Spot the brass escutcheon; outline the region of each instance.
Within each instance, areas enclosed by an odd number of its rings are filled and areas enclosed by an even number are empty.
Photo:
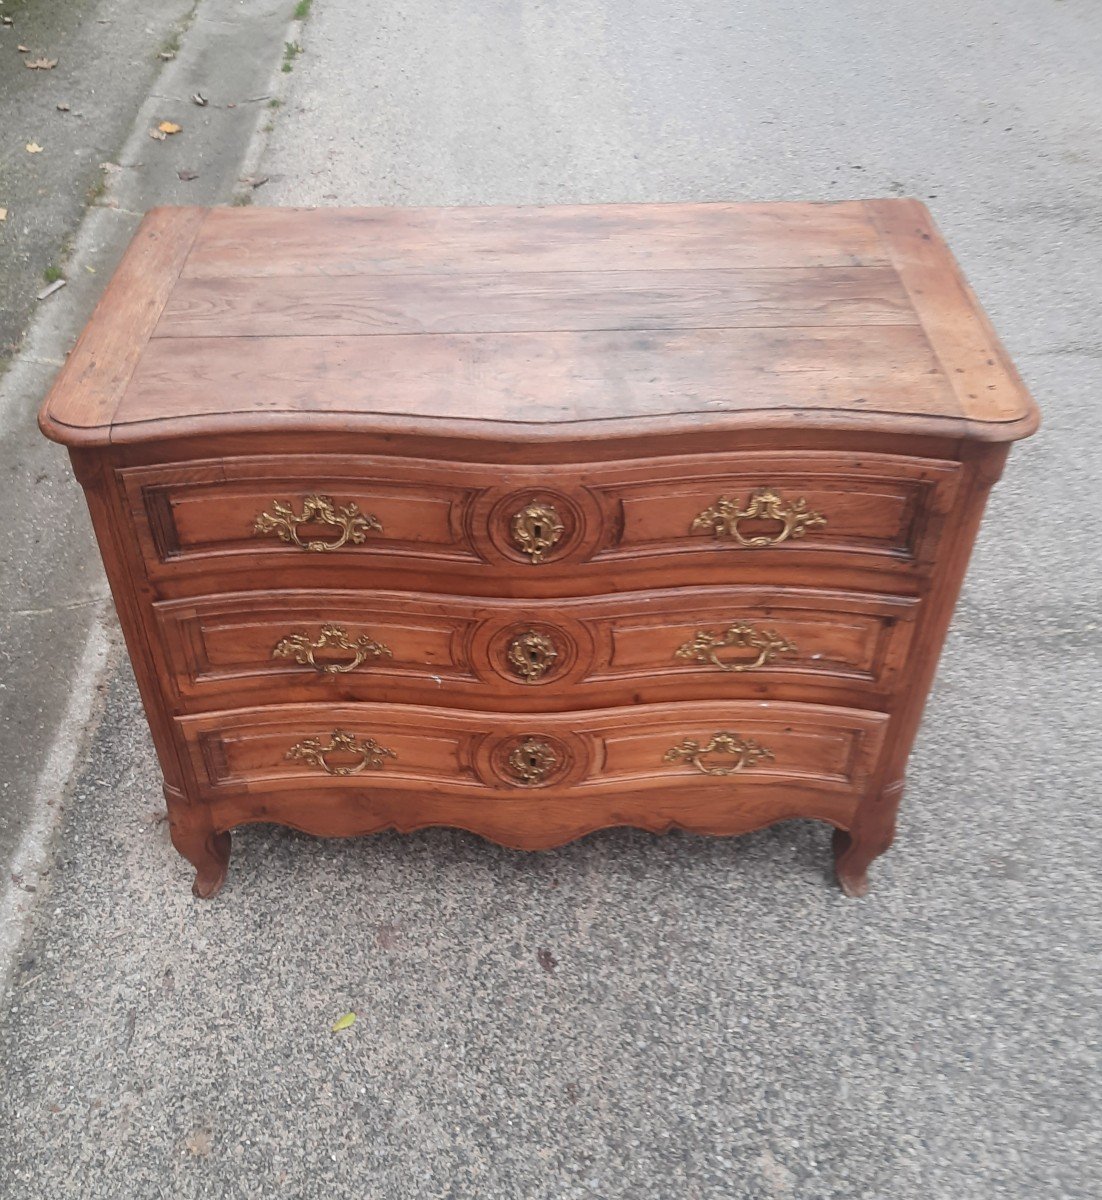
[[[705,631],[697,631],[692,640],[683,644],[675,652],[676,657],[713,665],[722,671],[731,672],[746,672],[764,666],[781,653],[794,653],[798,649],[795,645],[775,632],[767,630],[758,631],[752,624],[737,623],[730,625],[721,635]],[[723,660],[718,656],[718,651],[727,647],[756,650],[758,656],[751,661]]]
[[[723,731],[713,734],[704,746],[697,739],[687,738],[666,752],[663,761],[669,763],[686,761],[702,773],[711,776],[727,776],[753,766],[764,760],[773,760],[774,754],[753,740],[742,738],[732,732]],[[729,765],[708,764],[703,758],[710,754],[725,754],[734,756],[735,761]]]
[[[785,502],[779,492],[768,486],[754,492],[745,508],[740,508],[737,502],[726,497],[720,497],[713,506],[701,512],[692,522],[691,532],[710,529],[716,537],[727,537],[748,548],[759,548],[779,545],[790,539],[802,538],[810,528],[825,526],[826,518],[818,513],[808,510],[805,498]],[[741,521],[754,519],[778,521],[783,527],[775,533],[744,537],[739,527]]]
[[[255,520],[253,532],[256,536],[273,534],[283,541],[312,552],[325,552],[339,550],[349,543],[362,544],[370,530],[381,531],[382,526],[375,516],[361,512],[357,504],[353,502],[338,508],[333,499],[326,495],[312,494],[304,497],[301,513],[295,513],[290,505],[278,500],[272,501],[272,511],[260,514]],[[307,523],[330,525],[341,531],[339,537],[333,541],[318,539],[303,541],[298,535],[298,526]]]
[[[506,659],[513,672],[529,683],[539,680],[551,669],[559,655],[550,636],[530,630],[513,638],[507,647]]]
[[[285,759],[302,761],[308,765],[315,766],[332,776],[346,777],[356,775],[367,769],[381,769],[385,758],[397,759],[397,754],[393,750],[381,746],[370,737],[357,741],[355,734],[338,729],[333,731],[328,744],[322,746],[320,738],[308,738],[291,747],[285,754]],[[360,761],[348,766],[333,766],[327,760],[326,756],[334,753],[345,753],[358,756]]]
[[[360,635],[355,641],[351,641],[345,629],[339,625],[327,623],[321,626],[319,636],[312,640],[306,633],[292,633],[281,639],[272,650],[272,658],[292,658],[301,665],[313,667],[319,674],[346,673],[355,670],[368,658],[392,657],[392,651],[383,644],[375,641],[366,634]],[[318,662],[315,658],[315,653],[329,647],[350,651],[353,655],[352,660],[344,663],[332,662]]]
[[[549,504],[533,500],[513,516],[511,523],[511,531],[514,542],[523,553],[527,554],[534,565],[541,562],[546,554],[561,538],[565,528],[555,508]]]
[[[527,737],[520,741],[508,755],[507,765],[517,783],[523,786],[535,786],[543,782],[559,765],[558,757],[550,745],[536,737]]]

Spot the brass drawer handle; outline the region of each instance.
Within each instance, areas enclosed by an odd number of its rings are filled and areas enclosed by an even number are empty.
[[[774,659],[778,654],[796,652],[797,646],[773,631],[756,629],[750,624],[736,623],[729,626],[725,632],[717,635],[703,630],[697,632],[692,640],[681,645],[675,652],[676,658],[693,659],[701,663],[710,664],[725,672],[744,672],[760,668]],[[717,651],[728,647],[757,650],[757,656],[753,661],[721,660]]]
[[[329,775],[344,777],[356,775],[367,769],[381,769],[385,758],[397,759],[397,754],[393,750],[381,746],[370,737],[357,741],[355,735],[349,732],[337,729],[332,732],[328,744],[323,746],[319,738],[307,738],[291,747],[285,754],[286,760],[299,760],[308,765],[318,767]],[[350,765],[331,765],[325,756],[335,753],[343,753],[358,756],[359,761]]]
[[[703,745],[696,739],[686,738],[666,752],[663,762],[671,763],[686,761],[703,774],[711,776],[726,776],[754,766],[763,760],[773,760],[774,754],[753,740],[741,738],[734,733],[723,731],[713,734],[707,743]],[[710,754],[724,754],[734,756],[734,762],[728,765],[705,762],[703,757]]]
[[[549,744],[536,737],[526,737],[510,753],[506,761],[508,769],[516,782],[523,786],[534,786],[540,784],[552,774],[559,765],[558,756]]]
[[[507,649],[506,656],[508,664],[514,673],[530,683],[538,680],[550,670],[558,656],[554,643],[548,635],[533,631],[528,631],[513,638]]]
[[[523,553],[527,554],[534,565],[540,563],[546,554],[561,538],[565,527],[558,513],[552,505],[533,500],[513,516],[511,523],[511,531],[514,542]]]
[[[773,488],[767,487],[754,491],[746,508],[740,508],[737,502],[726,497],[720,497],[713,506],[703,511],[692,521],[691,532],[710,529],[715,537],[729,537],[743,547],[754,548],[776,546],[790,539],[802,538],[809,529],[826,525],[826,518],[817,512],[809,511],[803,497],[788,502]],[[744,537],[739,527],[742,520],[770,520],[780,522],[782,528],[775,533]]]
[[[301,665],[312,667],[320,674],[346,673],[355,670],[369,657],[392,657],[392,651],[385,645],[375,641],[365,633],[352,642],[344,627],[334,624],[323,624],[320,629],[319,636],[312,641],[306,633],[293,633],[281,639],[272,650],[272,658],[292,658]],[[329,647],[350,651],[354,654],[352,660],[344,663],[332,662],[318,662],[315,658],[315,653]]]
[[[332,497],[316,494],[304,496],[302,512],[296,514],[290,505],[278,500],[272,501],[272,512],[262,512],[254,521],[254,535],[273,534],[283,541],[312,552],[325,552],[339,550],[349,543],[362,544],[370,530],[381,531],[382,526],[375,516],[361,512],[357,504],[351,501],[347,506],[337,507]],[[339,538],[333,541],[316,539],[304,541],[299,537],[298,526],[307,523],[330,525],[340,530]]]

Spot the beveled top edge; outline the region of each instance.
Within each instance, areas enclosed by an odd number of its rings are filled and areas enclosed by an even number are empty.
[[[872,410],[859,413],[832,410],[774,408],[709,416],[707,429],[687,418],[677,419],[666,416],[637,416],[628,421],[610,419],[545,425],[418,417],[415,422],[388,414],[266,412],[263,433],[289,438],[311,435],[381,440],[401,454],[403,445],[429,440],[436,443],[489,444],[505,448],[564,446],[564,459],[571,457],[565,447],[612,441],[623,444],[650,439],[653,454],[654,439],[674,440],[768,432],[787,434],[825,432],[867,436],[915,437],[1000,444],[1025,439],[1038,430],[1040,419],[1036,409],[1013,421],[982,422],[951,416],[917,416]],[[172,418],[89,428],[67,426],[43,413],[39,423],[46,436],[72,448],[119,447],[211,438],[224,439],[257,434],[256,412],[245,410],[189,419]]]
[[[70,446],[128,444],[247,431],[258,425],[279,433],[344,432],[399,438],[423,430],[436,438],[489,439],[503,444],[562,439],[587,442],[607,437],[699,434],[703,420],[718,431],[809,428],[916,434],[995,442],[1028,437],[1039,425],[1039,412],[922,203],[912,199],[830,202],[779,201],[756,204],[707,203],[655,205],[490,206],[419,209],[206,209],[195,207],[160,207],[147,213],[88,324],[53,385],[40,413],[40,427],[49,438]],[[126,420],[125,393],[149,338],[204,229],[276,220],[302,213],[353,214],[559,213],[642,209],[729,210],[799,213],[833,209],[865,214],[884,251],[883,262],[891,264],[906,287],[923,330],[961,409],[958,414],[767,406],[707,414],[684,412],[634,418],[627,422],[605,417],[537,424],[419,414],[409,419],[362,411],[224,410],[213,414],[178,414],[156,419]]]
[[[881,236],[933,350],[968,422],[1021,426],[1026,432],[1012,434],[1007,440],[1027,436],[1039,428],[1040,411],[925,205],[914,199],[877,199],[863,202]]]
[[[39,413],[39,427],[47,437],[65,444],[107,444],[125,391],[209,210],[201,207],[162,206],[149,211],[141,222],[84,329],[52,385]]]

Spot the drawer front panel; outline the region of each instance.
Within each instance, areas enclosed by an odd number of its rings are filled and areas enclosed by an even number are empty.
[[[887,719],[881,714],[813,705],[736,703],[663,705],[524,718],[484,713],[465,715],[428,707],[400,712],[382,705],[284,706],[192,716],[178,720],[200,790],[224,824],[276,819],[319,832],[358,832],[399,821],[406,827],[435,823],[446,808],[448,822],[515,844],[548,845],[603,825],[642,822],[726,830],[732,822],[745,828],[794,815],[821,815],[844,826],[873,769]],[[817,812],[809,812],[808,799],[818,797]]]
[[[798,589],[698,588],[542,603],[396,593],[302,592],[240,593],[155,604],[178,709],[186,711],[270,703],[358,700],[527,711],[595,707],[629,702],[777,694],[837,689],[885,694],[894,687],[908,652],[918,601],[908,598]]]
[[[601,489],[606,503],[620,511],[620,536],[599,555],[609,563],[648,558],[678,563],[711,549],[731,556],[728,561],[764,565],[792,553],[817,556],[841,553],[880,557],[907,565],[929,565],[942,517],[948,512],[957,484],[957,469],[951,464],[913,459],[827,454],[758,455],[758,461],[701,462],[693,475],[655,470],[645,476]]]
[[[525,596],[604,592],[629,580],[632,587],[735,582],[768,584],[780,573],[844,586],[848,575],[869,571],[917,573],[927,570],[958,485],[958,464],[885,455],[854,456],[830,451],[697,456],[569,467],[510,469],[409,460],[327,456],[233,459],[168,466],[123,468],[120,473],[148,571],[155,580],[191,580],[184,593],[215,575],[249,575],[261,570],[272,587],[383,587]]]
[[[287,558],[305,571],[338,559],[348,562],[383,556],[398,556],[447,563],[479,561],[464,532],[466,514],[479,489],[442,469],[432,475],[398,465],[314,456],[289,456],[282,458],[238,459],[168,467],[128,468],[121,473],[149,565],[206,571],[243,569],[274,558]]]

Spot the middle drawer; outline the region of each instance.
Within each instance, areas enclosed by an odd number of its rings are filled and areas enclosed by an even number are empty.
[[[438,596],[425,593],[287,590],[258,593],[241,592],[154,603],[177,713],[196,712],[258,704],[346,700],[478,708],[505,712],[555,711],[667,700],[752,697],[852,702],[891,692],[907,658],[918,599],[866,593],[800,588],[701,587],[626,593],[612,597],[527,601]]]

